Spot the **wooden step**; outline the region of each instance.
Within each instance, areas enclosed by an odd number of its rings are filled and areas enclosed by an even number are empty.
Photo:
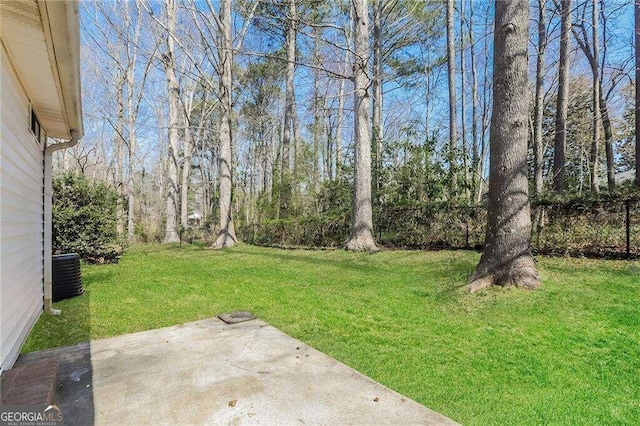
[[[0,378],[0,404],[5,405],[52,405],[55,401],[55,393],[57,385],[57,377],[58,365],[56,361],[40,361],[5,371]]]

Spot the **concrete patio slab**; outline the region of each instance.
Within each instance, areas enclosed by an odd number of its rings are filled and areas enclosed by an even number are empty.
[[[259,320],[229,325],[216,318],[170,327],[98,340],[86,344],[29,354],[21,357],[18,365],[48,358],[56,359],[60,367],[57,405],[61,408],[66,424],[275,424],[279,425],[414,424],[457,424],[447,418],[397,393]]]

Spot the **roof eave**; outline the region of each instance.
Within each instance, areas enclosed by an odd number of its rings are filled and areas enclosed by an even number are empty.
[[[67,1],[45,0],[38,2],[42,19],[45,39],[55,79],[58,83],[58,89],[62,107],[64,111],[69,131],[76,130],[81,138],[84,131],[83,127],[81,93],[80,60],[79,14],[77,1]],[[49,135],[55,137],[70,137],[70,131],[68,135]]]

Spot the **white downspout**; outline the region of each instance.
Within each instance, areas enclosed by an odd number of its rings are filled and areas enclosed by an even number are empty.
[[[58,150],[70,148],[76,145],[79,141],[78,132],[75,130],[71,130],[71,139],[68,141],[54,144],[47,146],[45,150],[44,167],[44,309],[46,313],[53,315],[59,315],[61,311],[52,307],[52,195],[53,191],[52,186],[52,153]]]

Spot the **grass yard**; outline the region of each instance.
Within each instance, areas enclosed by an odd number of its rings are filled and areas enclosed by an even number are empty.
[[[496,287],[471,296],[460,289],[480,257],[477,253],[460,251],[387,251],[372,255],[334,251],[279,250],[242,245],[227,251],[213,251],[197,246],[170,246],[146,245],[131,247],[118,265],[82,267],[86,295],[55,304],[64,312],[58,317],[42,316],[24,348],[24,352],[187,322],[234,310],[249,310],[274,326],[345,363],[393,389],[464,424],[640,424],[640,262],[539,258],[543,286],[535,292]]]

